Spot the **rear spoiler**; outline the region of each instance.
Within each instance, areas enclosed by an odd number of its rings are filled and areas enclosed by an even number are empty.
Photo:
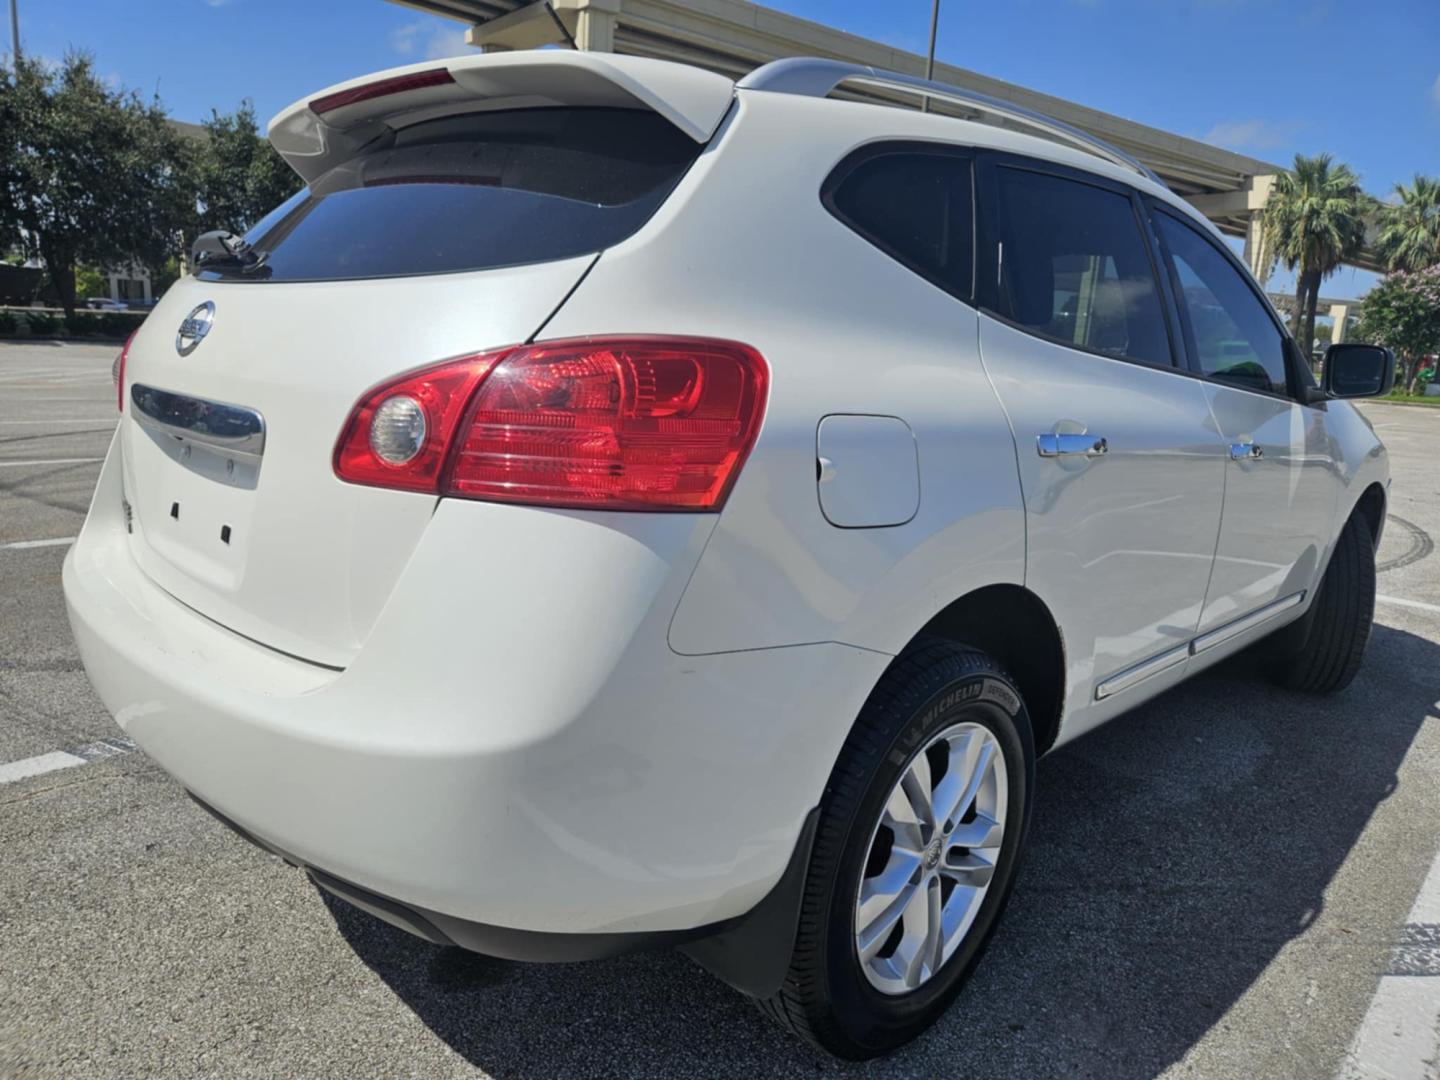
[[[389,130],[461,111],[571,106],[600,106],[649,109],[664,117],[696,142],[707,142],[728,110],[735,84],[724,76],[681,64],[644,58],[561,50],[531,50],[460,57],[395,68],[338,84],[286,107],[269,122],[268,137],[278,152],[308,184]]]

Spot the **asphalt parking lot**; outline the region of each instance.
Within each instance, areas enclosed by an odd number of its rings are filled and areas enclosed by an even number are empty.
[[[59,578],[67,540],[78,531],[115,421],[109,347],[0,343],[0,1076],[495,1076],[797,1077],[841,1073],[870,1076],[1307,1078],[1374,1075],[1373,1048],[1440,1043],[1440,915],[1417,901],[1440,847],[1440,565],[1430,537],[1440,534],[1440,410],[1365,405],[1392,454],[1391,516],[1381,550],[1380,601],[1367,663],[1353,687],[1333,699],[1302,698],[1272,688],[1242,659],[1216,669],[1041,761],[1033,838],[1009,914],[976,976],[938,1028],[890,1060],[853,1067],[818,1057],[778,1032],[748,1003],[677,954],[640,955],[590,965],[520,966],[433,947],[317,893],[300,873],[246,845],[202,813],[145,755],[95,749],[120,734],[89,689],[66,624]],[[31,776],[4,773],[9,764],[69,749],[88,763]],[[1408,1022],[1387,1012],[1395,993],[1418,1009]],[[1396,1076],[1440,1076],[1436,1057]]]

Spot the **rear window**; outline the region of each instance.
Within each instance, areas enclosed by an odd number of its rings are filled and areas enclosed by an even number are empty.
[[[479,270],[541,262],[595,253],[630,236],[656,211],[702,148],[653,111],[619,109],[559,108],[468,114],[424,122],[403,129],[323,176],[259,222],[245,237],[265,258],[246,271],[226,264],[201,270],[204,280],[311,281],[403,276]]]

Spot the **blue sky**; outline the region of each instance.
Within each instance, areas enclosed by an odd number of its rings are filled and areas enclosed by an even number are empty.
[[[1368,191],[1381,196],[1417,171],[1440,174],[1440,0],[942,0],[938,59],[1274,162],[1287,163],[1296,152],[1328,151],[1357,168]],[[263,121],[289,102],[339,80],[393,65],[464,52],[463,26],[381,0],[45,0],[20,0],[22,44],[28,53],[56,58],[72,47],[89,50],[105,78],[147,94],[157,91],[173,117],[195,121],[251,98]],[[925,49],[930,0],[769,0],[778,9],[917,52]],[[1369,286],[1371,275],[1345,270],[1326,284],[1326,293],[1359,292]]]

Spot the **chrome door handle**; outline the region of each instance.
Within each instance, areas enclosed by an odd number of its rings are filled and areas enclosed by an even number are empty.
[[[1231,443],[1229,447],[1230,458],[1235,461],[1259,459],[1263,457],[1263,448],[1250,441]]]
[[[1108,442],[1105,438],[1090,434],[1052,433],[1043,433],[1036,436],[1038,454],[1043,457],[1070,456],[1098,456],[1108,452]]]

